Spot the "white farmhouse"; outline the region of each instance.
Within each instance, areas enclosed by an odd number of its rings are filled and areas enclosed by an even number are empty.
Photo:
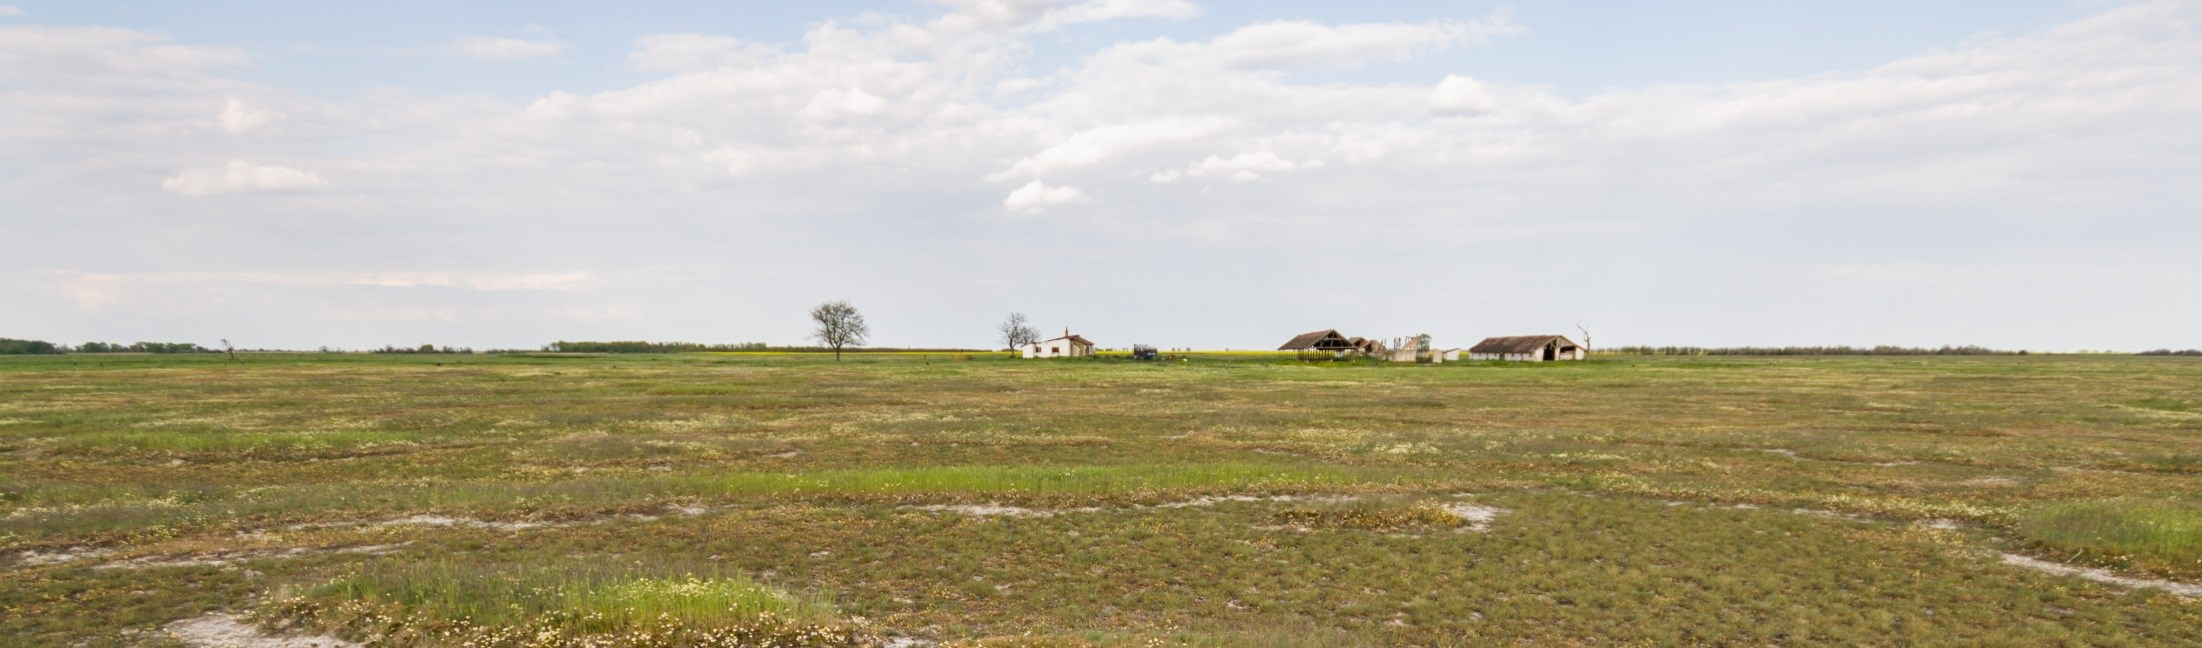
[[[1019,347],[1022,358],[1086,357],[1094,355],[1095,344],[1080,336],[1072,334],[1066,329],[1063,336],[1056,338],[1027,344]]]

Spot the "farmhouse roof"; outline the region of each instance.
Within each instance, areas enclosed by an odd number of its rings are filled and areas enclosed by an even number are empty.
[[[1336,339],[1334,346],[1342,347],[1347,345],[1345,338],[1334,329],[1327,329],[1300,334],[1278,348],[1278,350],[1302,350],[1319,348],[1318,343],[1330,339]]]
[[[1470,353],[1520,354],[1537,352],[1550,342],[1557,340],[1564,346],[1578,346],[1573,342],[1560,335],[1532,335],[1526,336],[1492,337],[1483,340],[1469,349]]]
[[[1090,341],[1078,335],[1066,333],[1064,336],[1041,341],[1040,343],[1052,342],[1064,340],[1068,340],[1078,344],[1088,345],[1090,346],[1094,344]]]

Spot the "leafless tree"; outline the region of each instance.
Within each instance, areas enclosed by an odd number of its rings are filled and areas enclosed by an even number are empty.
[[[235,350],[230,341],[225,338],[220,340],[220,342],[230,362],[234,362],[237,360]]]
[[[840,360],[843,346],[863,346],[869,333],[868,326],[856,308],[844,301],[834,301],[821,304],[810,311],[810,316],[818,325],[811,337],[834,350],[836,361]]]
[[[1026,317],[1022,313],[1014,312],[996,327],[1001,340],[1013,351],[1024,345],[1039,341],[1037,330],[1028,325]]]
[[[1583,351],[1586,356],[1592,350],[1592,346],[1591,332],[1584,326],[1580,323],[1576,323],[1576,327],[1582,335],[1582,345]]]

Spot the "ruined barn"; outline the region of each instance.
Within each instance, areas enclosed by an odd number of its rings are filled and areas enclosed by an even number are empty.
[[[1469,360],[1493,360],[1535,362],[1584,359],[1587,355],[1584,348],[1563,336],[1555,335],[1534,335],[1530,336],[1495,337],[1487,338],[1468,349]]]
[[[1322,352],[1335,354],[1358,351],[1354,343],[1334,329],[1330,329],[1299,334],[1277,349],[1281,351],[1292,351],[1304,353]]]

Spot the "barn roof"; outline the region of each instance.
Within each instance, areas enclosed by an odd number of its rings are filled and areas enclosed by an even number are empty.
[[[1533,335],[1527,336],[1493,337],[1487,338],[1470,348],[1469,353],[1520,354],[1538,352],[1549,342],[1557,340],[1564,346],[1579,346],[1562,335]]]
[[[1318,343],[1328,340],[1336,340],[1331,346],[1342,348],[1348,346],[1344,337],[1334,329],[1327,329],[1300,334],[1278,348],[1278,350],[1302,350],[1322,348]]]

